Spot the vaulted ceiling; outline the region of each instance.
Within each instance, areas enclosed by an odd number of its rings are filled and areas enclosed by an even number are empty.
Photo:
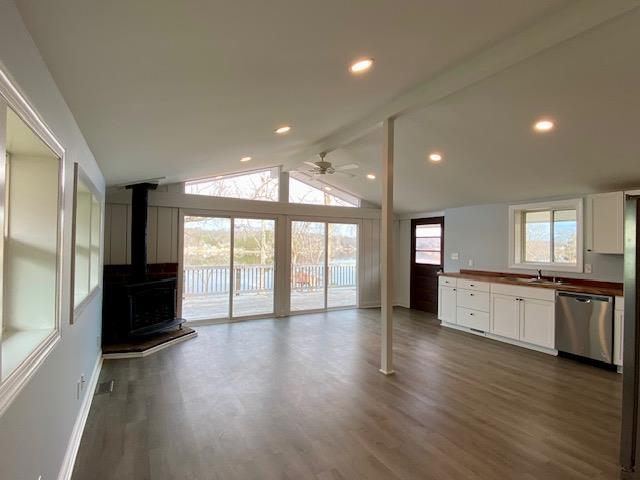
[[[640,183],[632,165],[639,159],[632,135],[640,116],[637,88],[639,78],[640,12],[631,9],[640,2],[620,2],[619,13],[597,1],[525,0],[342,1],[304,2],[297,0],[199,2],[192,0],[173,2],[70,0],[18,0],[20,11],[110,184],[163,176],[172,181],[280,164],[293,169],[322,149],[333,150],[328,158],[338,164],[355,162],[362,166],[352,180],[333,177],[328,181],[375,203],[379,198],[379,183],[366,180],[365,173],[378,172],[381,139],[376,114],[414,92],[428,92],[431,81],[451,77],[452,90],[429,99],[416,94],[416,105],[403,105],[397,120],[396,201],[398,211],[425,211],[460,205],[578,193]],[[371,72],[354,78],[347,72],[348,63],[363,55],[377,59]],[[555,117],[558,128],[546,136],[531,134],[531,123],[542,114]],[[541,46],[517,61],[512,52],[537,40]],[[585,30],[563,38],[557,34],[563,24],[573,29],[582,20]],[[446,159],[437,166],[424,159],[432,150],[442,151]],[[275,136],[272,130],[283,123],[294,127],[287,136]],[[474,81],[455,83],[471,71],[481,72]],[[245,165],[238,162],[245,154],[254,158]],[[545,45],[544,31],[556,40]],[[511,64],[498,63],[511,54]],[[600,16],[602,23],[587,20]]]

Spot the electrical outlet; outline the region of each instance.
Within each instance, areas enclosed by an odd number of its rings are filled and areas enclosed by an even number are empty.
[[[86,383],[85,375],[83,373],[80,378],[81,390],[82,391],[84,390]]]
[[[584,269],[586,274],[587,273],[592,273],[592,264],[585,264]]]
[[[468,261],[468,265],[469,267],[473,267],[474,266],[474,262],[473,259],[469,259]]]

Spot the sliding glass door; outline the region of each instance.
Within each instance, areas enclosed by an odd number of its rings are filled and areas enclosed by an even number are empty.
[[[182,317],[188,320],[195,320],[229,318],[230,314],[229,305],[231,253],[231,218],[225,218],[194,216],[184,216],[184,261]]]
[[[275,227],[275,220],[267,219],[251,219],[237,218],[233,220],[234,225],[233,248],[233,281],[232,314],[235,317],[260,315],[274,313],[274,283]]]
[[[356,224],[349,224],[329,223],[328,228],[328,270],[327,303],[328,308],[336,307],[353,306],[357,305],[357,259],[358,245]]]
[[[357,232],[357,224],[304,221],[296,221],[290,222],[291,243],[290,311],[294,312],[353,306],[357,306],[357,255],[358,251]]]
[[[274,265],[275,243],[275,220],[197,216],[184,216],[184,254],[182,316],[188,320],[208,320],[263,315],[270,315],[274,313]]]

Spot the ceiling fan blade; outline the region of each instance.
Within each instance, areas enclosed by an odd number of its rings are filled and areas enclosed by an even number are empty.
[[[315,163],[308,161],[306,161],[303,163],[314,168],[317,168],[317,165]]]
[[[359,168],[359,165],[357,164],[345,164],[347,165],[343,165],[334,167],[336,171],[350,170]]]
[[[350,178],[356,177],[353,174],[338,170],[334,172],[335,174]]]

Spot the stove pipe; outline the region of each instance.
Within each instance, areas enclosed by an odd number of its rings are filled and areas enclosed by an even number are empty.
[[[140,183],[131,185],[126,188],[132,190],[132,206],[131,229],[131,251],[132,273],[133,279],[137,281],[145,281],[147,274],[147,248],[148,226],[148,191],[157,189],[157,184],[149,183]]]

